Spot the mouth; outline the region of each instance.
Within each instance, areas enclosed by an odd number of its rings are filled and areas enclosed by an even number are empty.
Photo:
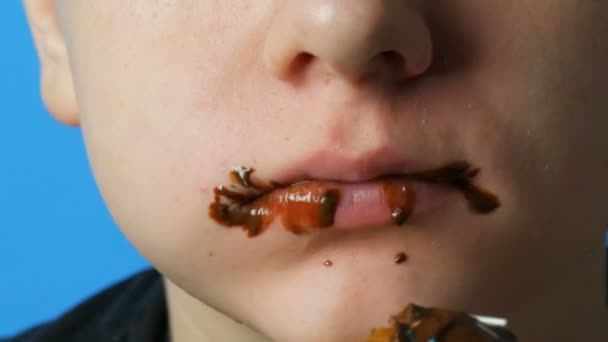
[[[480,188],[472,183],[479,170],[470,166],[468,162],[457,161],[438,168],[401,174],[387,174],[361,181],[343,181],[327,179],[306,179],[288,183],[281,183],[274,181],[264,182],[252,178],[254,168],[244,167],[235,168],[230,172],[232,183],[227,186],[221,185],[214,188],[214,200],[209,207],[209,216],[220,224],[227,227],[241,227],[249,237],[255,237],[266,231],[275,219],[280,219],[284,228],[295,234],[300,234],[328,228],[340,230],[369,229],[390,225],[405,225],[411,217],[427,212],[444,202],[456,192],[460,192],[467,201],[472,212],[482,214],[490,213],[500,206],[498,198],[490,192]]]

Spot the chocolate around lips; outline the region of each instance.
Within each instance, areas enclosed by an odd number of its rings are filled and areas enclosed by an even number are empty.
[[[255,181],[250,177],[255,169],[246,167],[232,169],[230,174],[233,184],[228,187],[221,185],[214,188],[214,200],[209,207],[209,214],[216,222],[227,227],[240,227],[246,231],[249,237],[254,237],[264,232],[276,217],[280,215],[284,227],[295,234],[301,234],[313,229],[321,229],[333,226],[336,211],[341,198],[340,191],[330,182],[318,180],[304,181],[289,185],[284,185],[272,181],[268,184]],[[456,188],[462,192],[474,213],[488,213],[500,206],[496,196],[473,185],[470,180],[478,174],[479,169],[472,169],[467,162],[455,162],[443,167],[423,172],[387,176],[375,179],[382,182],[382,190],[385,195],[385,203],[390,210],[393,222],[398,225],[404,224],[411,213],[414,197],[409,185],[411,181],[421,181],[448,185]]]
[[[313,229],[324,229],[332,226],[341,197],[339,189],[333,187],[336,183],[313,180],[287,185],[271,182],[267,185],[253,180],[251,176],[255,169],[244,167],[231,170],[232,185],[214,187],[214,200],[209,207],[209,216],[225,227],[241,227],[252,238],[264,232],[276,217],[280,216],[284,227],[295,234],[300,234]],[[365,342],[517,342],[516,337],[505,329],[486,326],[464,312],[421,307],[410,303],[402,312],[392,318],[391,326],[383,328],[374,329]],[[411,213],[414,197],[409,187],[410,181],[421,181],[449,185],[461,191],[473,212],[484,214],[491,212],[500,206],[497,196],[476,186],[471,181],[478,173],[479,169],[472,169],[467,162],[455,162],[444,167],[424,172],[382,177],[376,180],[381,181],[386,205],[390,209],[392,221],[398,225],[404,224]],[[398,264],[407,261],[407,255],[402,252],[396,255],[394,261]],[[330,268],[334,263],[328,259],[323,264]]]

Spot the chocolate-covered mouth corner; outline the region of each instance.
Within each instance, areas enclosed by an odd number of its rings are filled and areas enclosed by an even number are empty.
[[[209,207],[209,216],[221,225],[228,227],[241,227],[249,237],[256,237],[265,231],[276,217],[280,217],[285,228],[295,234],[302,234],[308,231],[333,227],[337,209],[343,197],[340,188],[348,183],[323,180],[309,180],[285,185],[274,181],[262,182],[252,178],[254,168],[242,166],[230,171],[231,184],[227,186],[219,185],[214,188],[214,200]],[[410,215],[416,198],[411,182],[423,182],[447,185],[461,191],[473,212],[484,214],[492,212],[500,206],[498,198],[493,194],[474,185],[471,180],[479,173],[479,169],[471,167],[468,162],[458,161],[436,169],[420,172],[384,176],[374,179],[382,185],[383,202],[389,211],[389,219],[396,225],[404,225]]]

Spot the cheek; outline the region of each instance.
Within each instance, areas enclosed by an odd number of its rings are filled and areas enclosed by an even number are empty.
[[[213,187],[228,182],[228,171],[238,163],[255,166],[257,160],[273,160],[279,153],[271,147],[269,131],[282,132],[285,122],[277,119],[276,111],[269,108],[267,89],[258,86],[262,77],[249,69],[252,48],[258,35],[252,34],[252,41],[243,42],[229,35],[222,35],[223,44],[206,41],[204,45],[193,41],[220,29],[221,24],[206,17],[208,25],[164,24],[170,27],[181,27],[174,37],[160,38],[147,32],[153,22],[139,21],[140,27],[133,27],[128,17],[112,16],[109,12],[106,19],[121,20],[116,26],[124,28],[124,32],[100,25],[83,25],[83,31],[78,33],[72,50],[81,115],[81,123],[93,171],[100,190],[116,222],[136,248],[160,270],[185,288],[203,292],[214,286],[238,283],[243,284],[252,278],[252,270],[242,263],[250,255],[262,256],[269,253],[258,244],[252,244],[238,228],[228,232],[208,217],[208,207],[213,199]],[[276,250],[285,249],[285,245],[273,244]],[[272,100],[272,106],[281,107],[280,101]],[[229,292],[220,287],[215,293]],[[242,21],[241,26],[254,25]]]
[[[89,41],[83,38],[77,43],[77,84],[82,114],[82,127],[93,170],[101,192],[114,218],[126,235],[142,253],[161,268],[179,269],[184,263],[189,270],[188,260],[206,260],[210,241],[216,241],[207,216],[207,207],[212,199],[212,186],[225,182],[232,161],[241,159],[238,140],[225,138],[239,135],[221,113],[213,99],[203,95],[206,90],[213,89],[214,71],[201,70],[195,65],[206,62],[191,57],[196,53],[175,53],[179,48],[175,42],[150,43],[143,40],[147,35],[113,39],[109,36],[96,36],[97,40]],[[131,47],[129,41],[140,41],[142,45]],[[206,102],[205,110],[201,110],[202,102]]]

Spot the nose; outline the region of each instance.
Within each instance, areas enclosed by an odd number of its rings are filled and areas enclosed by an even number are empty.
[[[264,47],[264,63],[275,76],[284,79],[294,77],[316,65],[333,74],[349,81],[358,81],[365,77],[375,76],[379,74],[386,75],[399,79],[415,77],[423,73],[431,64],[433,51],[431,35],[421,13],[406,0],[284,0],[283,6],[278,12],[267,36]]]

